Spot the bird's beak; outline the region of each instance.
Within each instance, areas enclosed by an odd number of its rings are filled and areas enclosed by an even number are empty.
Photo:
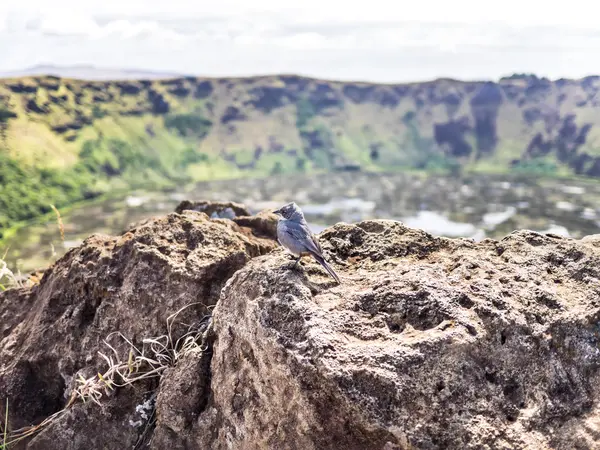
[[[281,215],[281,213],[280,209],[278,209],[271,212],[275,214],[277,215]]]

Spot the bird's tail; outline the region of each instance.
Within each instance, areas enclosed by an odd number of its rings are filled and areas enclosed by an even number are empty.
[[[333,269],[325,260],[322,256],[313,253],[313,256],[327,271],[336,281],[339,285],[341,283],[339,278],[338,276]]]

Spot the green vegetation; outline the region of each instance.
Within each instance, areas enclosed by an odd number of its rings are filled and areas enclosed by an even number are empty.
[[[300,98],[297,103],[296,108],[297,108],[297,112],[296,127],[300,130],[304,128],[311,120],[316,114],[314,107],[308,99],[304,98]]]
[[[84,144],[76,164],[65,170],[51,168],[24,166],[0,150],[0,238],[3,230],[18,222],[25,221],[50,212],[52,204],[59,208],[79,201],[96,197],[118,187],[163,186],[191,181],[191,177],[183,170],[193,164],[209,163],[209,156],[188,147],[172,154],[165,154],[159,151],[135,146],[118,138],[88,140]]]
[[[307,126],[303,127],[300,131],[300,135],[302,139],[304,149],[307,155],[313,163],[316,168],[329,170],[333,168],[335,148],[335,144],[331,130],[321,123],[311,127]]]
[[[181,137],[194,136],[202,139],[209,132],[212,122],[196,114],[175,114],[165,117],[164,123],[167,129],[175,130]]]
[[[503,173],[511,171],[525,175],[560,176],[574,174],[600,176],[600,155],[597,149],[600,125],[595,109],[582,105],[575,111],[564,111],[552,130],[540,132],[543,104],[556,105],[555,97],[541,98],[547,94],[536,77],[518,75],[504,79],[503,85],[446,82],[398,86],[339,83],[295,77],[264,77],[249,79],[202,80],[191,77],[172,80],[93,82],[47,77],[0,80],[0,237],[12,226],[50,212],[50,204],[62,209],[67,205],[135,187],[160,188],[209,179],[336,170],[407,171],[446,173],[456,176],[468,171]],[[501,110],[510,103],[512,110]]]
[[[96,196],[90,185],[89,175],[80,165],[62,173],[54,169],[22,167],[17,161],[0,152],[0,237],[3,228],[8,228],[12,223],[27,220],[51,211],[51,203],[60,207],[75,201]]]
[[[539,158],[529,160],[521,161],[513,166],[513,173],[520,175],[547,176],[552,176],[558,173],[558,165],[554,162]]]
[[[128,86],[122,87],[123,93],[115,92],[116,85],[98,89],[59,81],[57,88],[50,90],[39,85],[34,93],[36,81],[27,79],[19,82],[0,83],[0,238],[14,225],[50,213],[52,204],[59,209],[83,200],[88,200],[111,192],[139,187],[161,188],[219,176],[232,171],[217,157],[199,149],[199,145],[211,129],[212,122],[204,117],[201,105],[178,106],[185,111],[166,114],[151,114],[157,110],[161,112],[170,110],[164,95],[159,93],[134,95],[136,88]]]
[[[459,176],[462,172],[462,164],[455,158],[438,153],[429,155],[428,158],[419,160],[418,164],[415,165],[415,168],[421,169],[431,173],[446,173],[455,176]]]

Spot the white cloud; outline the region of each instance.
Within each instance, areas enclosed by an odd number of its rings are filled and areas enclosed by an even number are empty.
[[[157,41],[180,41],[185,40],[186,36],[160,24],[156,21],[150,20],[118,19],[109,21],[105,23],[101,23],[91,15],[75,11],[67,11],[59,13],[53,12],[41,15],[21,16],[13,15],[12,28],[15,32],[27,30],[38,32],[50,36],[68,36],[93,39],[97,40],[107,38],[130,39],[142,38]]]
[[[109,23],[95,32],[91,37],[98,38],[113,35],[127,39],[143,37],[144,38],[150,38],[154,40],[181,41],[187,39],[184,35],[162,26],[158,23],[154,21],[133,21],[121,19]]]
[[[328,22],[346,23],[350,22],[399,21],[477,23],[494,22],[522,26],[547,25],[565,25],[577,27],[596,27],[600,6],[588,0],[569,0],[569,4],[537,0],[505,0],[491,4],[475,0],[420,0],[416,2],[390,2],[386,0],[371,0],[367,3],[336,0],[305,0],[301,2],[283,2],[279,0],[221,0],[217,2],[182,0],[52,0],[2,0],[5,9],[21,12],[77,11],[98,14],[139,15],[166,15],[178,17],[197,17],[215,15],[235,16],[255,12],[280,14],[290,19],[311,23]]]
[[[275,72],[294,72],[332,78],[398,81],[447,76],[462,78],[494,78],[514,72],[533,72],[552,77],[568,76],[575,77],[600,71],[596,56],[600,51],[600,35],[594,22],[600,7],[586,0],[570,0],[566,14],[565,6],[548,2],[505,0],[492,6],[473,0],[421,0],[410,4],[380,0],[358,3],[322,0],[306,0],[301,3],[270,0],[202,2],[179,0],[53,0],[0,0],[0,42],[11,42],[11,48],[0,46],[0,72],[14,70],[39,63],[70,64],[94,64],[111,67],[121,66],[212,75],[239,75]]]
[[[49,13],[42,16],[38,27],[39,31],[47,34],[60,35],[64,35],[87,36],[96,33],[100,28],[93,18],[87,15],[70,11],[62,11]]]

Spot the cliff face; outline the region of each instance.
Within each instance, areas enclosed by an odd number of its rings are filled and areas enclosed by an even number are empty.
[[[14,289],[0,294],[0,399],[9,398],[9,420],[13,437],[19,428],[50,417],[37,432],[16,444],[16,448],[43,449],[120,448],[369,449],[510,448],[523,449],[598,447],[600,355],[597,323],[600,316],[597,287],[600,276],[600,240],[595,235],[580,241],[522,231],[500,240],[473,241],[436,238],[393,221],[367,221],[354,225],[338,224],[319,235],[325,253],[343,280],[337,286],[315,261],[306,260],[300,270],[289,270],[289,260],[272,240],[274,218],[269,214],[209,219],[199,208],[216,217],[244,213],[241,205],[184,204],[178,209],[181,213],[147,221],[119,237],[94,236],[56,263],[33,289]]]
[[[160,143],[174,148],[190,146],[198,152],[220,158],[231,169],[270,171],[278,161],[281,170],[292,170],[296,165],[323,166],[354,164],[363,166],[426,165],[427,161],[418,159],[418,153],[426,151],[444,158],[456,159],[461,163],[484,161],[501,162],[504,170],[527,161],[553,162],[574,173],[600,176],[598,120],[600,77],[552,81],[531,76],[515,76],[497,82],[463,82],[443,79],[425,83],[382,85],[325,81],[292,76],[279,76],[238,79],[209,79],[191,78],[137,81],[87,82],[49,77],[14,79],[0,82],[2,106],[3,139],[12,153],[31,163],[32,156],[47,157],[50,165],[56,162],[56,152],[65,157],[71,154],[73,164],[84,142],[113,138],[150,148]],[[25,129],[34,134],[28,138],[44,141],[45,150],[34,150],[20,133]]]
[[[407,169],[458,172],[465,168],[483,171],[554,175],[574,174],[600,177],[600,122],[599,77],[552,81],[531,76],[513,76],[496,83],[440,80],[424,83],[385,85],[334,82],[291,76],[272,76],[242,79],[212,79],[190,78],[131,81],[81,81],[51,77],[37,77],[0,80],[0,176],[4,188],[0,196],[0,226],[48,212],[48,204],[62,205],[97,195],[115,187],[164,184],[254,174],[309,172],[314,170]]]

